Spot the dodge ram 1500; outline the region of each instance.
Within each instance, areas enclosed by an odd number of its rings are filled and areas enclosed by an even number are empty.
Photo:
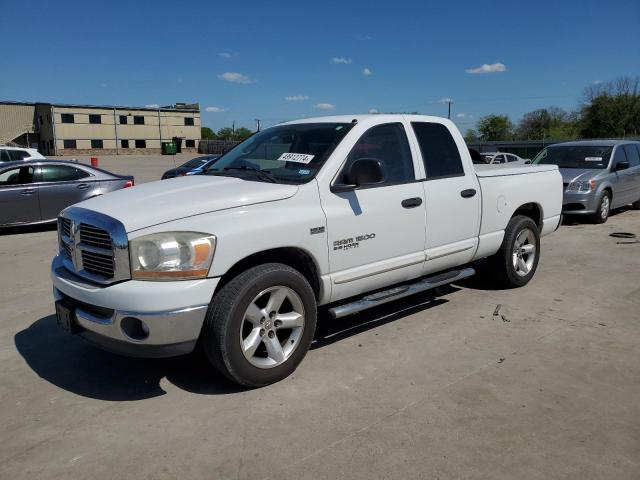
[[[247,386],[261,386],[281,380],[293,372],[307,352],[314,336],[318,305],[337,318],[473,275],[469,262],[488,256],[494,275],[506,288],[526,285],[534,275],[540,256],[540,238],[556,230],[561,222],[562,178],[556,166],[474,166],[463,138],[452,122],[431,116],[379,114],[315,118],[283,123],[257,133],[222,156],[205,174],[145,184],[86,201],[63,210],[59,219],[59,254],[54,258],[51,271],[58,322],[62,327],[107,350],[131,356],[171,356],[189,353],[199,344],[215,368],[234,381]]]

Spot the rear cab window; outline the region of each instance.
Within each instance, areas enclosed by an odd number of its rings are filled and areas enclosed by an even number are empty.
[[[453,177],[464,176],[464,170],[458,147],[450,132],[446,126],[438,123],[418,122],[412,122],[411,124],[417,138],[424,164],[427,180]]]

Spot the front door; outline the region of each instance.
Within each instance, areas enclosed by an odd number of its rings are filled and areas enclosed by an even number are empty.
[[[40,220],[40,216],[38,200],[38,188],[33,184],[34,170],[33,166],[20,166],[6,169],[0,172],[0,225],[6,225],[36,222]]]
[[[403,123],[391,123],[373,127],[364,133],[354,146],[334,181],[334,185],[344,183],[344,172],[356,159],[369,158],[380,160],[386,177],[382,183],[347,192],[321,191],[321,203],[327,219],[328,246],[332,288],[331,300],[335,301],[380,287],[414,278],[420,275],[424,258],[425,225],[424,193],[421,182],[415,182],[417,168]]]

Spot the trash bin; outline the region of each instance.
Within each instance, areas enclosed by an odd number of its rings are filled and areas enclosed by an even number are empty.
[[[176,144],[172,142],[162,142],[161,149],[163,155],[175,155],[176,153]]]

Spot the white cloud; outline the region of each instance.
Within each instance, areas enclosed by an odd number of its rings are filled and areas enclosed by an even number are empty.
[[[101,83],[98,85],[102,88],[108,88],[108,84],[106,83]]]
[[[457,118],[468,119],[473,117],[473,115],[462,112],[458,113],[456,115]]]
[[[217,76],[218,78],[232,83],[247,84],[253,83],[256,81],[247,76],[237,72],[226,72]]]
[[[347,65],[352,63],[352,59],[350,59],[343,57],[334,57],[330,60],[334,63],[337,64],[347,64]]]
[[[372,70],[368,68],[364,68],[362,71],[362,74],[365,76],[369,76],[373,74]]]
[[[319,103],[314,105],[314,108],[322,110],[332,110],[336,108],[335,105],[334,105],[330,103]]]
[[[160,108],[159,104],[148,104],[144,106],[147,108]]]
[[[231,52],[221,52],[217,54],[219,57],[228,59],[236,57],[240,54],[237,52],[229,53]]]
[[[310,98],[306,95],[291,95],[291,96],[284,97],[286,101],[298,102],[307,100]]]
[[[374,108],[370,108],[368,113],[371,114],[376,114],[380,112],[376,109]]]
[[[227,111],[227,109],[222,108],[214,106],[209,106],[204,109],[208,112],[218,113]]]
[[[439,103],[445,104],[449,103],[453,103],[453,99],[449,97],[446,97],[439,100]]]
[[[506,66],[502,63],[496,63],[492,64],[483,64],[479,67],[466,69],[465,72],[472,74],[480,74],[493,73],[502,72],[506,71]]]

